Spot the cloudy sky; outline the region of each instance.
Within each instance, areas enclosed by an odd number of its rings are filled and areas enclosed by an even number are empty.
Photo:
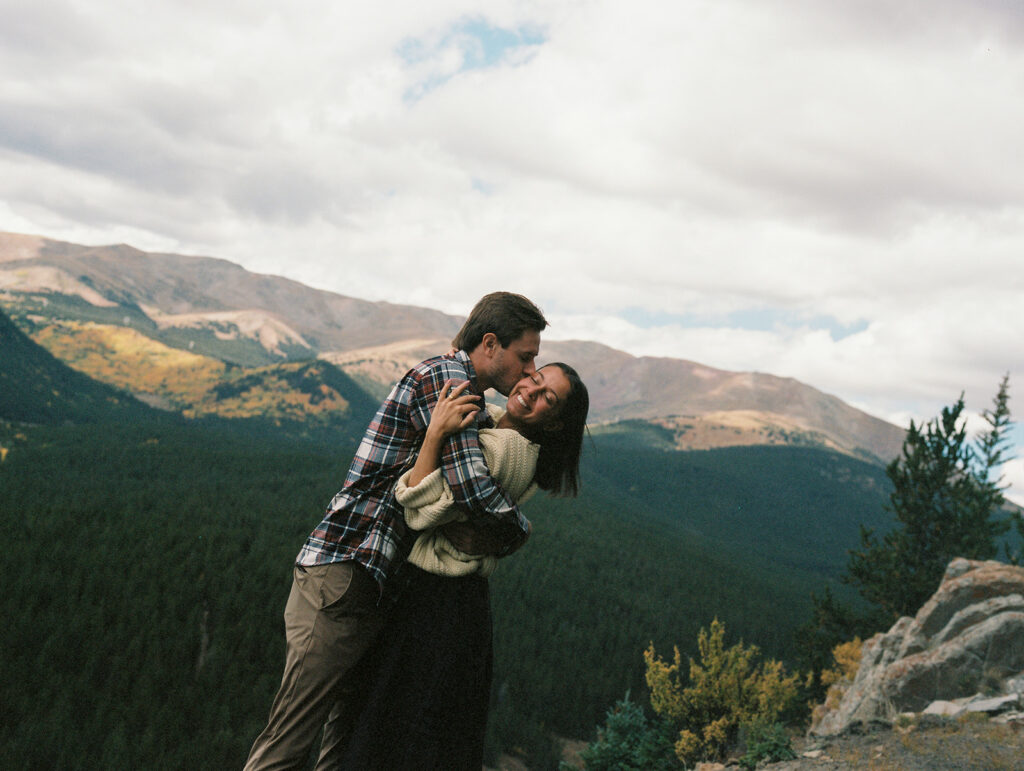
[[[553,322],[548,337],[595,339],[639,355],[669,355],[723,368],[793,376],[895,423],[930,418],[962,392],[974,413],[988,407],[1003,374],[1010,373],[1015,412],[1024,415],[1024,36],[1024,5],[1017,0],[675,0],[499,0],[226,2],[222,0],[0,0],[0,228],[90,244],[125,242],[143,249],[210,255],[349,295],[467,313],[477,296],[499,287],[535,298]],[[1024,459],[1005,469],[1017,499],[1024,503]]]

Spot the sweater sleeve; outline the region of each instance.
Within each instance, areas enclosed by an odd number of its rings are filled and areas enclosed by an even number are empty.
[[[416,541],[408,558],[409,562],[431,573],[449,576],[467,575],[474,572],[487,577],[494,569],[496,561],[492,556],[465,554],[454,547],[437,527],[448,522],[465,518],[440,470],[435,470],[412,489],[408,485],[408,472],[400,478],[396,486],[396,498],[405,508],[406,523],[412,528],[423,531]],[[495,477],[518,502],[531,496],[537,488],[533,481],[539,447],[513,431],[485,429],[480,432],[480,444],[487,463]]]
[[[498,483],[518,502],[531,496],[536,488],[533,480],[539,448],[512,430],[483,429],[479,433],[479,442],[486,461]],[[400,476],[395,487],[396,500],[404,507],[406,524],[414,530],[423,530],[467,518],[463,509],[458,504],[447,480],[439,467],[413,487],[408,486],[411,469]]]
[[[397,501],[404,507],[406,524],[413,530],[423,530],[439,526],[460,519],[464,519],[462,512],[456,507],[452,492],[440,469],[436,469],[413,487],[407,485],[411,470],[401,475],[396,484],[395,492]]]

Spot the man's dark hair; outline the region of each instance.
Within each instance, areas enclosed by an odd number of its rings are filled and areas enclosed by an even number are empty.
[[[461,329],[452,342],[453,348],[470,352],[478,346],[487,332],[494,333],[504,349],[528,330],[540,332],[546,328],[548,322],[535,304],[522,295],[501,291],[488,294],[478,301]]]

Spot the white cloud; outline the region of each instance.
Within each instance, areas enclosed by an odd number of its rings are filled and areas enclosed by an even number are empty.
[[[1017,319],[1024,295],[1024,163],[1018,149],[1024,130],[1024,14],[1009,0],[917,3],[710,0],[622,3],[605,0],[385,3],[164,2],[7,0],[0,10],[0,228],[90,243],[129,242],[141,248],[215,255],[346,294],[467,312],[478,296],[498,286],[527,293],[559,320],[551,334],[595,338],[637,354],[672,355],[730,369],[757,370],[796,377],[882,417],[927,419],[965,390],[971,410],[983,409],[1005,371],[1016,384],[1024,374]]]

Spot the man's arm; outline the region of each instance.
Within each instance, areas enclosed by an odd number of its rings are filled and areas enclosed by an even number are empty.
[[[528,537],[532,527],[528,521],[526,537],[519,539],[512,537],[507,533],[501,533],[497,527],[481,527],[479,523],[474,521],[456,522],[448,523],[440,528],[448,540],[458,549],[467,554],[481,554],[499,556],[507,556],[513,553],[523,545]],[[510,542],[514,545],[509,546]]]
[[[512,553],[524,543],[530,533],[530,525],[519,509],[491,476],[480,447],[477,423],[473,422],[464,430],[449,437],[442,446],[441,459],[442,473],[451,488],[455,504],[466,511],[471,520],[456,528],[451,525],[445,526],[445,533],[456,547],[468,553],[504,555]],[[444,360],[434,367],[421,381],[413,409],[413,420],[420,423],[424,430],[429,421],[430,414],[446,379],[465,380],[468,375],[457,360]],[[451,527],[454,538],[448,533]]]

